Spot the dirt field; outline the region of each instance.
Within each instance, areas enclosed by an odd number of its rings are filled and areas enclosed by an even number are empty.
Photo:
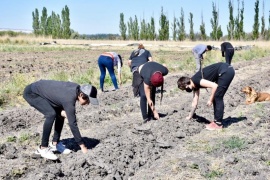
[[[199,106],[196,112],[197,117],[189,121],[185,119],[191,107],[192,94],[178,91],[176,83],[180,75],[193,75],[189,72],[169,73],[165,78],[165,91],[162,104],[159,104],[160,94],[156,95],[156,107],[161,116],[160,120],[154,121],[141,125],[142,120],[139,105],[139,98],[132,97],[132,89],[130,84],[125,85],[118,91],[111,91],[98,95],[100,103],[98,107],[90,105],[86,107],[77,106],[78,124],[87,146],[90,150],[88,154],[83,154],[74,140],[67,123],[63,126],[62,141],[68,148],[72,149],[73,153],[66,155],[58,154],[60,160],[56,161],[45,160],[32,154],[39,144],[44,120],[41,114],[29,106],[8,109],[0,112],[0,132],[1,136],[0,151],[0,179],[108,179],[135,179],[234,179],[270,179],[270,119],[269,115],[270,109],[270,102],[264,102],[248,105],[244,104],[245,99],[244,94],[240,92],[243,87],[248,85],[259,91],[270,92],[270,56],[265,58],[242,62],[232,63],[236,71],[236,75],[225,96],[224,130],[218,132],[206,131],[205,126],[209,120],[213,120],[213,109],[206,106],[210,92],[202,90],[200,97]],[[104,49],[93,48],[84,52],[79,51],[57,52],[0,53],[1,61],[1,81],[10,77],[12,73],[19,72],[35,74],[36,78],[42,74],[48,74],[53,69],[65,69],[71,73],[77,70],[86,70],[90,66],[96,66],[95,62],[96,58]],[[128,57],[133,47],[118,49],[118,52]],[[153,49],[152,55],[159,52]],[[105,47],[112,51],[114,47]]]

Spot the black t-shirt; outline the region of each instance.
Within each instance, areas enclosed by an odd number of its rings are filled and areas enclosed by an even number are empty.
[[[212,82],[217,82],[218,78],[224,73],[225,73],[230,65],[226,63],[220,62],[208,66],[202,69],[203,73],[203,79],[205,79]],[[198,71],[195,75],[191,77],[191,79],[196,87],[196,89],[199,88],[205,88],[200,86],[200,82],[202,78],[202,75],[200,71]]]
[[[223,52],[227,50],[228,49],[233,49],[233,48],[232,44],[228,42],[225,42],[221,44],[221,51],[223,51]]]
[[[151,85],[150,79],[153,73],[157,71],[160,71],[162,74],[164,76],[168,74],[168,69],[162,65],[156,62],[150,61],[152,62],[149,62],[145,63],[140,71],[140,74],[143,79],[144,83],[148,85]]]
[[[134,69],[132,68],[137,67],[149,61],[149,59],[147,58],[152,57],[150,52],[148,50],[144,49],[139,49],[139,50],[138,54],[139,53],[136,57],[135,54],[136,52],[137,54],[137,50],[133,51],[131,54],[129,59],[132,60],[131,63],[131,69]]]

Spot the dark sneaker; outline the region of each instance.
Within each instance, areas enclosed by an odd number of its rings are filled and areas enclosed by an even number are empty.
[[[211,124],[206,125],[206,129],[209,130],[222,130],[223,127],[221,126],[223,125],[219,126],[214,122],[209,123]]]
[[[70,149],[66,148],[64,144],[61,143],[63,142],[59,142],[57,145],[53,145],[52,141],[51,143],[50,141],[49,145],[52,151],[57,151],[63,154],[70,154],[72,151]]]
[[[148,118],[146,118],[143,120],[143,124],[144,124],[150,121],[152,119]]]
[[[58,158],[52,151],[50,147],[49,147],[42,149],[39,147],[35,152],[35,154],[40,155],[45,158],[52,160],[57,160]]]

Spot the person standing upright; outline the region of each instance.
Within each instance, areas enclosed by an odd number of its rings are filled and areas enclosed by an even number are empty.
[[[222,58],[223,56],[224,58],[224,54],[225,52],[225,56],[226,64],[227,62],[230,66],[231,62],[231,61],[234,55],[234,48],[230,42],[223,42],[221,45]]]
[[[195,46],[192,50],[193,54],[195,58],[196,68],[196,72],[200,71],[201,69],[202,60],[204,59],[203,56],[203,54],[207,51],[211,51],[212,49],[213,48],[209,45],[207,45],[199,44]]]

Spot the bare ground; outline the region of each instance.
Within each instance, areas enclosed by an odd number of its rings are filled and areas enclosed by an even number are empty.
[[[221,179],[270,179],[270,119],[269,115],[270,109],[270,102],[266,102],[244,105],[245,96],[240,92],[241,88],[247,85],[251,86],[258,91],[270,92],[270,57],[266,58],[234,63],[232,64],[236,70],[236,75],[225,96],[224,130],[217,132],[212,132],[204,129],[209,120],[213,120],[213,109],[205,107],[210,92],[202,91],[196,118],[188,122],[185,118],[190,110],[192,95],[178,90],[176,83],[178,78],[182,75],[193,75],[189,72],[182,72],[166,76],[165,83],[165,91],[162,104],[159,104],[161,94],[157,94],[157,109],[161,116],[160,120],[150,122],[144,125],[140,125],[142,120],[139,105],[139,98],[133,98],[130,83],[116,92],[110,91],[99,95],[100,106],[77,107],[78,124],[87,146],[90,150],[88,154],[83,154],[75,142],[67,124],[65,124],[62,135],[62,142],[74,152],[68,155],[59,155],[59,161],[51,161],[36,157],[33,153],[39,144],[44,120],[41,114],[29,106],[8,109],[0,112],[0,132],[1,136],[0,151],[0,161],[1,165],[0,174],[0,179],[118,179],[210,179],[214,178]],[[8,78],[16,71],[24,73],[35,72],[37,77],[41,73],[47,73],[52,69],[76,69],[85,70],[90,66],[95,65],[91,59],[102,51],[90,51],[95,54],[91,56],[77,51],[71,52],[9,53],[1,53],[1,80]],[[65,61],[66,57],[73,61]]]

